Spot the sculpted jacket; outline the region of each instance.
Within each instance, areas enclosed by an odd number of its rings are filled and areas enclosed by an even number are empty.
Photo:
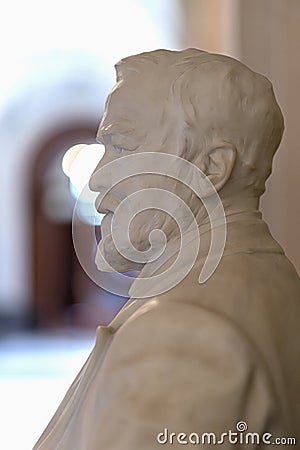
[[[228,221],[228,235],[224,254],[216,271],[206,283],[199,285],[198,280],[203,260],[200,256],[188,276],[177,286],[162,295],[145,300],[131,299],[108,327],[98,327],[95,347],[36,446],[33,450],[138,450],[196,448],[199,438],[198,448],[211,448],[214,436],[224,449],[245,449],[258,447],[245,444],[247,432],[259,435],[260,448],[269,448],[275,439],[293,437],[300,443],[300,283],[297,273],[258,214],[237,216]],[[201,235],[201,247],[208,249],[210,239],[209,233]],[[229,443],[228,430],[236,433]],[[274,446],[279,449],[288,447],[283,444]],[[248,439],[258,439],[256,435],[249,435]],[[204,432],[212,434],[203,438]]]

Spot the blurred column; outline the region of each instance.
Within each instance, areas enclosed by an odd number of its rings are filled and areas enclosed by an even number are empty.
[[[181,0],[181,5],[183,25],[183,47],[195,47],[212,52],[223,53],[238,57],[239,55],[239,22],[239,0]]]
[[[270,226],[271,232],[283,247],[287,255],[296,266],[300,274],[300,241],[298,235],[300,228],[300,203],[299,199],[300,189],[300,146],[298,137],[299,119],[298,107],[300,100],[299,80],[300,76],[300,0],[181,0],[183,27],[183,47],[197,47],[208,51],[224,53],[237,58],[255,70],[262,73],[271,79],[277,99],[283,111],[286,127],[283,141],[274,160],[273,173],[271,178],[267,183],[267,190],[262,199],[261,204],[265,219]]]
[[[299,199],[300,189],[299,177],[300,169],[300,146],[298,137],[299,121],[299,110],[300,94],[299,89],[300,67],[300,0],[245,0],[240,2],[241,40],[241,59],[255,70],[261,72],[271,79],[279,103],[284,114],[286,127],[282,144],[274,159],[273,174],[267,184],[267,189],[261,203],[265,218],[268,223],[275,238],[279,240],[287,255],[296,266],[300,274],[300,242],[299,238],[300,222],[300,203]]]

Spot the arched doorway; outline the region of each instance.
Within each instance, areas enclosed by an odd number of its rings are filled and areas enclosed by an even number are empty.
[[[108,323],[124,303],[125,299],[108,294],[93,283],[81,268],[73,248],[71,227],[72,211],[74,204],[68,188],[68,181],[61,169],[61,160],[66,149],[77,143],[94,143],[98,123],[76,123],[66,128],[57,130],[45,139],[36,151],[33,165],[31,186],[32,208],[32,221],[33,262],[32,273],[33,295],[33,313],[35,323],[41,327],[59,327],[70,325],[94,327]]]

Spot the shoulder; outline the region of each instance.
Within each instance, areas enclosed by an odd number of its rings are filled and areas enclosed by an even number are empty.
[[[128,354],[143,354],[148,358],[152,352],[154,358],[158,358],[162,354],[166,354],[169,360],[178,358],[195,359],[204,358],[217,355],[216,363],[227,365],[227,361],[231,360],[231,366],[236,365],[245,367],[249,366],[251,360],[256,359],[255,350],[252,344],[244,333],[244,331],[222,314],[203,307],[185,302],[160,301],[158,298],[154,298],[138,309],[120,328],[115,334],[112,347],[122,347],[122,355]]]
[[[106,395],[117,400],[119,409],[132,412],[136,418],[143,414],[149,417],[157,430],[162,423],[170,423],[174,429],[184,428],[194,430],[201,424],[204,429],[226,429],[232,425],[232,419],[247,411],[253,420],[256,409],[260,409],[258,420],[263,423],[274,405],[274,395],[271,381],[266,370],[254,348],[239,329],[224,317],[212,311],[192,305],[182,304],[162,303],[153,299],[140,308],[115,334],[103,365],[103,379],[109,380],[106,386]],[[207,411],[204,415],[200,411]]]

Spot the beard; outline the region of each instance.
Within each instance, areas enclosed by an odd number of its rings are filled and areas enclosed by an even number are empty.
[[[105,272],[119,272],[138,271],[142,269],[143,265],[125,257],[124,255],[119,252],[115,245],[112,234],[112,225],[113,213],[108,213],[110,214],[106,214],[101,223],[101,238],[98,244],[97,249],[95,260],[98,270]],[[126,224],[120,224],[120,231],[116,227],[115,232],[118,233],[123,233],[122,229],[126,228]]]
[[[113,213],[106,214],[101,223],[101,239],[98,245],[95,260],[98,270],[105,272],[111,272],[115,271],[119,272],[136,271],[140,271],[146,263],[155,260],[163,251],[168,241],[175,233],[176,225],[174,226],[173,220],[169,215],[162,211],[152,209],[148,209],[137,214],[133,219],[130,224],[115,221],[112,227],[113,217]],[[118,241],[116,246],[116,239],[112,236],[118,236]]]

